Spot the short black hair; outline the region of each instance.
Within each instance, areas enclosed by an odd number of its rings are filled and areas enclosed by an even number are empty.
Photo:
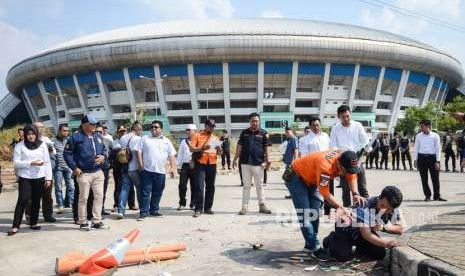
[[[315,121],[319,121],[321,124],[321,121],[319,117],[312,117],[311,119],[310,117],[309,124],[310,125]]]
[[[310,126],[305,126],[304,130],[308,130],[311,129]]]
[[[17,131],[19,132],[20,131],[24,131],[24,128],[18,128]]]
[[[345,112],[349,111],[349,112],[351,111],[349,106],[347,105],[342,105],[340,106],[339,106],[337,110],[337,114],[339,115]]]
[[[58,130],[59,131],[60,131],[64,128],[68,128],[68,125],[64,124],[60,124]]]
[[[108,127],[104,125],[101,125],[104,130],[108,129]]]
[[[132,131],[136,130],[136,128],[141,126],[141,124],[137,121],[136,121],[132,124],[131,128],[131,132]]]
[[[228,133],[229,132],[225,129],[221,131],[224,133]]]
[[[249,120],[254,117],[256,117],[260,118],[260,115],[258,113],[254,112],[252,113],[248,116],[248,118]]]
[[[156,124],[158,124],[162,130],[163,128],[163,123],[159,120],[155,120],[151,122],[151,125]]]
[[[382,191],[379,197],[379,199],[381,199],[385,198],[388,202],[394,209],[399,207],[401,205],[403,198],[402,192],[397,187],[393,186],[386,186]]]
[[[432,126],[431,125],[431,120],[425,119],[421,119],[419,123],[422,125]]]
[[[289,127],[287,127],[286,126],[285,131],[293,131],[293,128]]]

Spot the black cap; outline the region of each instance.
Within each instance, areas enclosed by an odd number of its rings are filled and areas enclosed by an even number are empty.
[[[215,123],[216,123],[214,119],[209,118],[209,119],[206,120],[205,123],[206,126],[215,127],[216,127]]]
[[[357,155],[355,152],[351,151],[346,151],[342,153],[340,160],[341,165],[342,165],[349,174],[356,174],[360,171],[359,166]]]
[[[81,119],[81,124],[87,123],[94,124],[92,125],[98,124],[99,121],[93,116],[91,115],[84,115]]]

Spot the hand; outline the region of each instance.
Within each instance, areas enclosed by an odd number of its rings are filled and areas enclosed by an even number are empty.
[[[438,172],[440,169],[440,164],[441,163],[437,162],[435,164],[435,168]]]
[[[238,166],[237,165],[237,160],[233,160],[233,162],[232,166],[233,170],[236,170]]]
[[[414,163],[414,167],[417,168],[417,161],[415,159]]]
[[[391,248],[395,247],[402,246],[402,243],[400,241],[396,240],[389,240],[388,242],[387,240],[385,247],[387,248]]]
[[[96,164],[98,165],[102,164],[105,160],[105,157],[102,155],[97,155],[95,159]]]
[[[31,162],[31,166],[41,166],[45,163],[44,162],[40,160],[36,160]]]
[[[177,172],[180,176],[181,172],[181,168],[178,168],[177,171]]]
[[[271,166],[271,162],[267,161],[269,162],[265,162],[265,170],[268,171],[270,170]]]
[[[363,206],[367,204],[367,199],[363,197],[362,197],[359,195],[354,195],[353,198],[354,205],[361,206]]]
[[[46,188],[51,187],[49,186],[53,183],[52,182],[51,180],[46,180],[48,181],[45,181],[44,187]]]
[[[83,173],[82,172],[79,168],[76,168],[73,172],[74,175],[79,176]]]
[[[205,145],[200,149],[203,151],[210,149],[210,145],[207,144]]]
[[[371,228],[375,231],[383,231],[385,229],[384,225],[380,224],[377,223],[374,227]]]

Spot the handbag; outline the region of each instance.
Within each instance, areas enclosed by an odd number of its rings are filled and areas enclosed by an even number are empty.
[[[201,151],[195,152],[194,151],[191,155],[191,159],[197,162],[202,156],[204,152],[202,149]],[[201,147],[202,148],[208,143],[211,137],[211,134],[209,137],[204,143]]]

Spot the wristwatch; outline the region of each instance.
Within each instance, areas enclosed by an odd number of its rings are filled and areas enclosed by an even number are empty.
[[[352,192],[353,196],[358,196],[360,194],[357,192],[353,192],[353,194]]]

